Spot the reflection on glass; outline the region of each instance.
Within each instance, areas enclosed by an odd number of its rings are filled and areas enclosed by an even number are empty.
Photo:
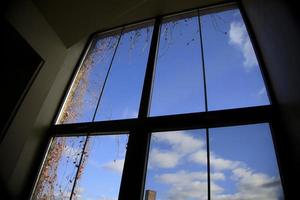
[[[115,35],[113,36],[109,36],[97,38],[94,40],[88,53],[80,69],[77,74],[63,108],[57,121],[58,124],[65,123],[71,123],[88,122],[92,121],[95,111],[98,99],[101,92],[108,69],[120,35]]]
[[[84,144],[86,138],[84,135],[79,137],[58,137],[54,138],[49,150],[48,154],[46,158],[38,181],[35,190],[33,194],[32,199],[69,199],[74,183],[76,174],[78,167]]]
[[[230,127],[209,129],[210,141],[210,165],[212,174],[221,174],[224,179],[217,179],[213,175],[211,178],[211,183],[212,187],[211,193],[212,199],[224,199],[228,200],[245,199],[271,199],[276,200],[283,199],[283,193],[274,151],[269,125],[267,124],[259,124],[255,125],[250,125]]]
[[[200,46],[198,16],[181,19],[176,21],[166,21],[161,25],[159,43],[155,73],[150,114],[152,116],[188,113],[204,111],[204,99],[203,76],[202,71],[201,50]]]
[[[149,196],[156,196],[156,199],[192,200],[207,199],[207,158],[206,143],[205,130],[190,130],[186,131],[176,131],[170,132],[152,133],[151,142],[145,188],[145,199],[149,198]],[[193,159],[202,160],[201,164],[195,163]]]
[[[138,113],[146,66],[147,65],[148,55],[153,27],[149,26],[138,29],[129,30],[122,35],[112,66],[109,76],[102,95],[96,117],[96,121],[131,118],[137,118]]]
[[[224,109],[245,107],[263,105],[269,104],[269,102],[264,82],[262,78],[257,59],[255,54],[243,21],[239,11],[236,9],[201,16],[201,23],[203,39],[203,48],[206,74],[208,105],[208,110],[217,110]]]
[[[118,197],[125,156],[128,137],[127,135],[104,135],[102,136],[95,136],[89,137],[84,156],[80,171],[77,178],[77,182],[74,195],[74,198],[96,200],[102,199],[104,200],[117,199]]]

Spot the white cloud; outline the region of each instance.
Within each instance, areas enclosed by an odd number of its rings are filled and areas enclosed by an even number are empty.
[[[222,157],[217,157],[217,156],[211,153],[210,160],[210,166],[216,170],[218,171],[225,170],[230,170],[235,168],[241,164],[240,162],[221,158]]]
[[[210,155],[210,167],[211,167],[218,171],[227,170],[233,169],[240,165],[240,163],[236,161],[227,160],[220,157],[211,152]],[[207,164],[207,155],[206,150],[202,149],[194,153],[189,156],[189,161],[205,165]]]
[[[247,72],[251,70],[254,66],[258,65],[258,63],[253,49],[251,44],[249,36],[248,36],[246,28],[244,24],[240,22],[233,22],[230,24],[229,37],[229,44],[236,46],[242,53],[244,58],[243,65],[245,69]]]
[[[225,180],[225,175],[224,174],[220,172],[215,172],[217,173],[211,173],[211,179],[216,180]]]
[[[211,193],[213,198],[217,200],[247,200],[262,199],[266,200],[277,199],[282,199],[282,190],[279,178],[270,176],[270,175],[256,172],[241,161],[226,159],[210,151],[211,180]],[[207,164],[207,155],[205,145],[199,138],[196,139],[189,135],[179,131],[179,132],[167,134],[158,134],[155,136],[156,142],[160,142],[171,146],[166,150],[160,149],[157,147],[153,149],[150,154],[150,165],[160,168],[173,168],[173,169],[183,161],[192,162],[206,166]],[[178,200],[188,199],[192,200],[197,199],[207,199],[207,175],[206,171],[188,171],[180,170],[176,172],[160,174],[155,177],[155,181],[162,183],[167,185],[169,189],[166,191],[167,199]],[[229,182],[235,185],[236,191],[235,193],[226,193],[225,188],[222,188],[218,181],[222,181],[223,184]],[[222,172],[226,171],[227,176]]]
[[[267,174],[255,172],[249,168],[244,168],[240,167],[232,170],[232,175],[231,179],[236,182],[237,192],[233,194],[216,193],[212,193],[213,198],[219,200],[251,200],[262,199],[266,200],[283,199],[282,194],[282,189],[281,189],[279,177],[272,177],[267,175]]]
[[[104,164],[102,167],[109,170],[117,172],[117,173],[122,174],[123,169],[124,165],[124,159],[118,159],[120,160],[115,160]]]
[[[283,199],[282,195],[282,190],[280,185],[280,181],[278,177],[272,177],[262,173],[257,173],[250,169],[246,168],[238,167],[238,168],[231,170],[232,174],[229,181],[234,181],[236,186],[237,192],[229,194],[225,194],[225,189],[218,185],[217,181],[224,181],[226,178],[224,174],[219,172],[215,173],[211,173],[212,180],[211,181],[211,193],[213,199],[222,200],[251,200],[262,199],[266,200]],[[189,199],[207,199],[207,173],[203,171],[197,172],[193,172],[181,170],[174,173],[166,173],[155,177],[156,181],[169,185],[170,187],[167,192],[168,199],[176,200]]]
[[[176,185],[174,184],[182,184],[182,181],[186,181],[191,182],[196,180],[199,181],[206,181],[207,179],[207,173],[205,172],[187,172],[183,170],[182,170],[175,173],[169,173],[163,174],[157,177],[158,180],[164,183]]]
[[[245,35],[244,31],[245,33],[245,28],[242,23],[234,22],[233,21],[230,25],[229,35],[230,43],[242,46],[244,42],[245,36],[243,35]]]
[[[249,200],[262,199],[266,200],[277,199],[282,199],[282,190],[279,177],[272,177],[266,174],[256,172],[248,167],[245,163],[233,160],[225,159],[211,152],[210,157],[210,165],[213,170],[211,174],[211,193],[213,198],[219,200]],[[171,199],[181,199],[192,198],[190,199],[207,198],[191,190],[198,190],[200,189],[195,187],[195,181],[205,182],[205,173],[202,173],[202,180],[197,172],[189,172],[181,171],[173,174],[165,174],[160,177],[160,181],[171,186],[169,193]],[[202,149],[189,155],[188,160],[205,166],[207,164],[206,153],[206,149]],[[219,185],[218,186],[218,181],[234,182],[237,192],[230,194],[226,194],[226,190]],[[226,177],[221,171],[226,170],[232,176]],[[188,196],[187,193],[194,194],[195,196],[192,195]],[[192,185],[188,186],[189,182]]]
[[[188,159],[190,161],[204,165],[208,164],[207,163],[207,154],[206,150],[202,149],[196,152],[191,154]]]
[[[149,163],[150,168],[154,167],[163,168],[173,168],[180,164],[180,160],[185,157],[190,153],[202,148],[205,146],[203,142],[198,137],[197,139],[187,134],[183,131],[177,131],[173,132],[169,132],[159,133],[153,134],[153,140],[157,143],[161,143],[166,144],[169,146],[168,150],[159,149],[157,148],[153,148],[150,153],[149,161],[150,165]]]
[[[157,181],[166,184],[170,185],[172,187],[168,191],[168,199],[176,200],[189,199],[207,199],[207,172],[205,171],[189,172],[182,170],[174,173],[166,173],[155,177]],[[211,184],[211,188],[212,192],[219,193],[224,189],[215,184]],[[210,174],[218,180],[224,180],[225,176],[221,173],[214,173]]]
[[[210,186],[211,184],[210,188],[211,186],[211,192],[212,196],[215,194],[222,194],[223,191],[224,193],[224,188],[223,188],[215,183],[214,181],[211,181]]]
[[[150,153],[150,167],[168,168],[172,168],[176,166],[178,163],[181,156],[181,155],[175,152],[167,151],[164,152],[157,149],[152,149]]]
[[[177,152],[184,153],[184,154],[192,152],[204,146],[204,142],[199,139],[201,138],[198,138],[196,139],[189,135],[184,132],[186,131],[175,131],[173,132],[168,132],[153,134],[155,139],[159,142],[162,142],[170,144],[172,146],[172,150],[176,151]]]
[[[171,188],[168,192],[168,199],[177,200],[188,199],[195,198],[206,199],[207,195],[207,173],[205,172],[195,172],[177,171],[179,172],[171,173],[167,173],[156,177],[156,178],[159,182],[167,184],[171,186]]]

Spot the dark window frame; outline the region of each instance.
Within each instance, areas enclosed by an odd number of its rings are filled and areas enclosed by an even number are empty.
[[[92,34],[74,70],[65,92],[66,95],[62,98],[61,102],[49,131],[47,150],[43,154],[43,161],[47,153],[53,137],[61,136],[85,136],[100,135],[129,134],[127,149],[118,200],[137,199],[143,199],[144,195],[144,189],[148,158],[151,134],[153,132],[199,129],[206,129],[207,154],[208,166],[207,165],[208,179],[208,199],[210,200],[210,191],[209,136],[208,129],[211,128],[252,124],[263,123],[269,123],[270,125],[277,162],[284,192],[285,194],[285,186],[280,162],[280,158],[278,154],[276,138],[279,130],[274,124],[277,120],[276,116],[278,112],[276,101],[264,63],[252,30],[242,5],[236,2],[232,2],[224,4],[219,4],[186,10],[140,21],[139,22],[127,24],[122,26]],[[149,113],[156,59],[157,48],[159,44],[159,34],[161,22],[163,17],[170,16],[173,20],[176,15],[193,11],[197,12],[199,16],[213,12],[230,9],[231,8],[236,8],[240,11],[254,49],[270,100],[270,105],[230,109],[213,111],[208,111],[207,107],[206,86],[204,86],[205,90],[205,112],[191,113],[149,117]],[[154,21],[154,27],[150,47],[139,110],[138,117],[134,119],[128,119],[104,121],[67,124],[56,124],[64,104],[72,87],[72,85],[92,44],[93,40],[100,35],[104,35],[122,31],[124,27],[136,26],[138,24],[147,22],[148,21]],[[200,31],[201,49],[203,49],[201,31],[201,26]],[[35,175],[34,181],[37,182],[39,175]],[[43,167],[43,162],[39,166],[39,171]],[[205,85],[205,72],[203,68],[204,83]],[[201,55],[203,58],[203,50]]]

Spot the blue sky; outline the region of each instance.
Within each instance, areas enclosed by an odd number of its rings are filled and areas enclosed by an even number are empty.
[[[216,110],[240,107],[247,107],[257,105],[264,105],[269,104],[268,98],[257,60],[244,24],[240,14],[238,10],[225,11],[225,12],[202,16],[201,20],[203,36],[203,44],[207,85],[208,107],[209,110]]]
[[[86,164],[84,172],[82,176],[79,181],[76,189],[79,191],[78,198],[81,199],[93,199],[110,200],[117,199],[120,185],[121,176],[123,168],[127,142],[129,137],[125,134],[124,135],[120,135],[94,136],[90,138],[90,150],[89,157]]]
[[[183,18],[177,21],[165,21],[161,27],[153,86],[150,116],[167,115],[205,111],[203,71],[202,63],[204,62],[207,88],[208,110],[218,110],[270,104],[256,57],[244,24],[238,10],[231,10],[202,16],[201,23],[204,60],[202,60],[199,33],[198,17]],[[137,117],[153,27],[149,26],[136,30],[127,30],[121,35],[115,35],[99,38],[94,42],[80,73],[83,77],[72,89],[70,98],[62,112],[65,116],[58,120],[59,123],[91,122],[95,113],[95,121],[132,118]],[[268,124],[259,124],[234,127],[210,129],[211,189],[212,199],[224,200],[247,199],[282,199],[282,192],[270,130]],[[190,200],[207,198],[206,140],[205,130],[196,130],[165,132],[152,134],[146,183],[146,189],[157,191],[157,200]],[[126,150],[128,135],[121,135],[92,136],[88,141],[89,154],[86,158],[84,170],[76,186],[76,199],[117,200]],[[68,182],[75,174],[75,168],[82,149],[82,137],[68,137],[65,142],[65,146],[58,166],[55,187],[55,195],[68,197],[72,187],[72,182]],[[112,67],[105,86],[102,86],[112,60]],[[100,93],[103,92],[98,109],[95,110]],[[60,193],[60,187],[65,189]]]
[[[228,200],[243,199],[282,199],[282,191],[270,131],[268,124],[258,124],[254,125],[249,125],[221,128],[215,128],[209,129],[210,143],[211,190],[212,199]],[[207,166],[205,130],[190,130],[188,131],[178,131],[157,133],[153,133],[152,137],[146,183],[146,189],[157,191],[157,200],[169,199],[176,200],[189,199],[187,200],[207,199]]]
[[[187,113],[205,111],[204,94],[201,54],[198,19],[196,17],[184,19],[174,22],[167,22],[162,25],[160,31],[160,36],[158,53],[156,65],[156,70],[153,88],[150,115],[154,116]]]
[[[103,95],[100,101],[100,105],[97,111],[96,119],[94,120],[99,121],[117,119],[136,118],[138,114],[139,105],[145,73],[152,32],[153,27],[147,27],[134,31],[127,32],[122,35],[115,57],[113,61],[111,71],[107,82],[104,89]]]

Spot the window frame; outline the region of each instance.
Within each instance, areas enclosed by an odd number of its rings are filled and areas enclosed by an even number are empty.
[[[152,132],[172,131],[198,129],[205,129],[206,134],[207,152],[208,194],[208,200],[210,200],[210,169],[209,128],[243,125],[262,123],[269,123],[271,130],[272,137],[283,190],[285,196],[285,186],[281,169],[280,158],[278,154],[276,137],[278,130],[274,124],[276,122],[277,106],[274,95],[264,63],[248,19],[242,6],[237,2],[231,2],[220,4],[194,8],[174,13],[163,15],[133,23],[124,25],[111,29],[95,33],[91,35],[86,45],[74,70],[67,86],[56,115],[49,129],[49,133],[47,149],[43,154],[43,161],[39,163],[39,172],[34,179],[35,183],[31,193],[31,198],[45,159],[51,144],[54,137],[63,136],[85,136],[100,135],[129,134],[127,149],[118,198],[119,200],[134,199],[143,199],[151,135]],[[254,50],[270,101],[270,105],[257,106],[213,111],[208,111],[207,106],[207,99],[205,71],[205,66],[203,56],[203,46],[200,26],[200,35],[203,73],[204,82],[205,112],[200,112],[150,117],[151,94],[153,85],[153,81],[155,72],[156,58],[159,42],[160,27],[163,17],[175,19],[177,15],[181,16],[184,13],[197,12],[200,25],[200,16],[206,14],[213,12],[231,9],[232,8],[238,8],[241,14]],[[77,75],[90,49],[95,38],[116,32],[120,33],[125,28],[150,22],[154,20],[154,25],[146,69],[139,109],[138,117],[133,119],[125,119],[105,121],[90,122],[67,124],[57,124],[62,111]]]

